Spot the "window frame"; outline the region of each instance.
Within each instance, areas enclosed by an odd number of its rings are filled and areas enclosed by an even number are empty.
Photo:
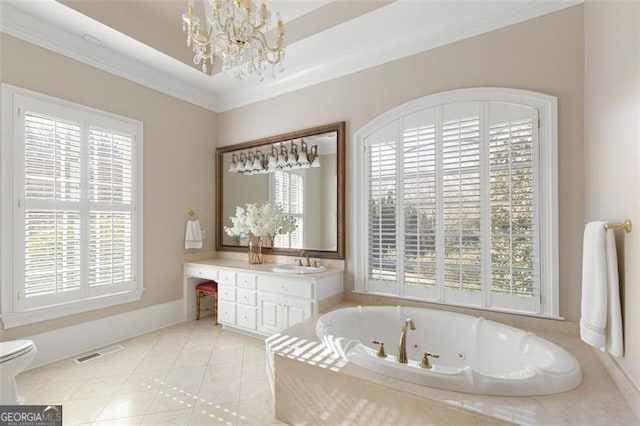
[[[0,248],[1,281],[0,286],[2,321],[5,329],[140,300],[144,289],[143,272],[143,128],[142,122],[8,84],[2,83],[1,88],[2,122],[3,122],[0,147],[1,188],[0,229],[3,236]],[[94,125],[104,121],[133,129],[134,144],[132,152],[133,179],[132,214],[133,275],[134,284],[130,290],[103,295],[92,292],[88,287],[88,280],[82,279],[81,286],[86,296],[81,299],[54,305],[21,310],[22,305],[18,299],[19,291],[23,292],[24,280],[15,279],[20,264],[24,264],[19,257],[17,248],[24,237],[24,232],[16,231],[15,227],[25,220],[15,213],[20,208],[20,214],[24,215],[24,210],[18,205],[19,187],[24,181],[24,164],[18,164],[25,154],[16,151],[23,143],[17,138],[18,132],[24,131],[16,126],[21,120],[16,115],[24,113],[23,104],[24,100],[44,106],[53,116],[62,111],[81,117],[81,144],[86,144],[89,124]],[[82,180],[86,183],[86,163],[83,167]],[[82,161],[87,161],[88,155],[85,150]],[[88,203],[88,199],[81,198],[81,203]],[[24,200],[19,201],[24,207]],[[112,130],[121,130],[117,127]],[[42,113],[48,112],[37,110]]]
[[[365,139],[376,131],[408,115],[427,109],[452,103],[473,102],[499,102],[512,103],[531,107],[539,110],[539,149],[538,153],[539,167],[538,181],[540,198],[539,204],[540,296],[537,312],[526,312],[511,308],[487,306],[486,298],[481,297],[481,305],[442,302],[435,299],[427,299],[415,296],[407,296],[367,290],[367,250],[354,250],[354,292],[447,305],[460,306],[476,309],[511,313],[528,316],[561,319],[559,312],[558,215],[557,104],[557,98],[546,94],[517,89],[490,87],[479,87],[446,91],[419,98],[389,110],[371,121],[354,133],[353,179],[356,196],[352,200],[353,222],[352,241],[368,241],[367,223],[368,207],[367,174],[368,168]]]

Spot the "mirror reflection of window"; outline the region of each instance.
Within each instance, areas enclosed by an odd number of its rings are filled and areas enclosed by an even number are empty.
[[[305,188],[305,170],[287,171],[280,170],[270,174],[270,202],[282,206],[285,214],[293,216],[296,220],[296,228],[292,233],[277,235],[274,241],[274,247],[287,248],[304,248],[305,240],[305,222],[304,218],[305,214],[304,206]]]

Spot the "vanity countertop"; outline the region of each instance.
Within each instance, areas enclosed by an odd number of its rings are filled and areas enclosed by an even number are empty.
[[[185,262],[183,266],[211,267],[227,269],[241,270],[249,272],[260,273],[266,273],[291,278],[298,278],[311,279],[324,278],[344,271],[343,270],[335,267],[327,267],[325,271],[311,274],[283,273],[273,272],[273,268],[281,264],[275,263],[249,264],[246,260],[224,259],[215,258],[217,259],[210,259]]]
[[[592,350],[576,336],[560,333],[549,333],[535,333],[557,344],[572,353],[578,360],[582,369],[583,383],[571,391],[551,395],[526,397],[478,395],[450,391],[418,385],[381,375],[350,363],[342,362],[340,373],[412,394],[452,406],[511,423],[525,425],[566,425],[570,424],[593,425],[613,424],[630,425],[638,424],[638,420]],[[277,354],[304,362],[304,358],[292,356],[312,342],[316,342],[320,345],[315,334],[315,324],[321,313],[282,332],[293,343],[277,344],[271,349]],[[333,309],[354,305],[343,304]],[[341,363],[340,359],[336,357],[334,363]],[[450,419],[455,424],[455,418]]]

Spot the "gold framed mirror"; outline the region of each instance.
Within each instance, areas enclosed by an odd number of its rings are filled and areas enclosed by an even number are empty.
[[[325,125],[238,144],[216,148],[216,251],[247,251],[249,236],[244,234],[229,235],[224,228],[233,228],[231,217],[235,215],[237,207],[246,208],[247,204],[279,206],[283,213],[295,221],[294,229],[289,232],[272,234],[263,243],[263,250],[266,254],[300,256],[304,252],[319,258],[345,259],[345,121]]]

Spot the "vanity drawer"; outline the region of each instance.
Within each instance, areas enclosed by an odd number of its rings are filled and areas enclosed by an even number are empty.
[[[192,277],[194,277],[211,280],[218,281],[218,276],[219,270],[205,267],[190,266],[185,269],[186,274]]]
[[[257,276],[253,274],[238,273],[237,278],[237,283],[238,287],[241,287],[246,289],[255,290],[257,285]]]
[[[256,291],[241,288],[237,288],[237,302],[244,305],[252,306],[256,306],[257,298]]]
[[[232,271],[225,270],[221,270],[219,273],[218,282],[220,285],[229,286],[236,286],[236,272]]]
[[[291,279],[284,279],[279,277],[261,276],[258,282],[258,290],[268,292],[306,298],[313,298],[313,281],[309,280]]]
[[[256,330],[257,326],[257,308],[239,305],[237,305],[237,325],[244,328],[252,330]]]
[[[236,307],[235,303],[221,300],[217,303],[219,304],[218,309],[218,322],[223,324],[236,325]]]
[[[218,299],[221,300],[230,301],[235,302],[236,298],[236,291],[235,287],[231,287],[222,285],[218,285]]]

